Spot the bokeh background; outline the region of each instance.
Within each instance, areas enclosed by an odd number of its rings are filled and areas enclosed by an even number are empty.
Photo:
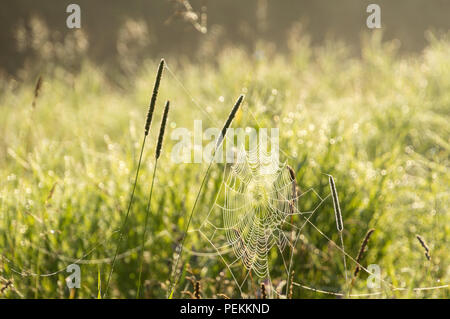
[[[367,17],[366,8],[372,2],[364,0],[341,0],[339,4],[325,0],[309,1],[305,0],[287,1],[253,0],[244,1],[189,0],[192,11],[180,0],[134,0],[129,2],[100,0],[95,1],[81,0],[76,2],[82,8],[82,30],[90,46],[80,54],[103,66],[107,62],[109,67],[113,67],[120,62],[122,54],[135,54],[134,58],[168,56],[172,54],[185,56],[195,61],[209,57],[231,44],[254,50],[258,42],[264,41],[276,46],[277,52],[285,52],[288,48],[289,32],[301,22],[302,32],[310,36],[312,44],[321,44],[324,40],[332,38],[344,41],[353,48],[355,54],[359,53],[362,32],[367,30],[365,22]],[[13,74],[27,63],[37,63],[36,58],[45,42],[64,43],[66,36],[73,34],[73,30],[67,29],[65,23],[67,15],[65,10],[70,1],[49,0],[38,2],[30,0],[5,1],[0,14],[0,68]],[[401,43],[400,50],[404,52],[418,52],[426,46],[425,31],[447,31],[450,27],[450,2],[443,0],[436,0],[431,4],[421,0],[403,0],[393,1],[381,0],[376,2],[382,8],[382,23],[385,40],[398,39]],[[195,26],[193,12],[201,25],[202,13],[207,21],[208,32],[204,34]],[[41,31],[32,18],[37,18],[48,31]],[[29,41],[30,34],[36,33],[37,40]],[[130,42],[122,43],[127,36],[131,36]]]

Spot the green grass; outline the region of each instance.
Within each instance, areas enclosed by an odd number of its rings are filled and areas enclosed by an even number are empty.
[[[359,58],[352,57],[344,44],[333,42],[315,49],[302,40],[287,54],[251,55],[238,48],[229,48],[216,58],[214,65],[206,63],[194,64],[165,57],[171,72],[166,71],[161,83],[154,123],[159,123],[165,100],[170,99],[172,107],[152,198],[144,256],[142,297],[163,298],[168,296],[170,268],[174,260],[175,247],[181,237],[207,164],[176,164],[169,159],[174,142],[169,136],[174,127],[193,128],[193,119],[203,119],[203,127],[221,127],[238,95],[245,92],[246,99],[234,122],[233,127],[279,127],[282,156],[296,172],[300,189],[314,188],[322,197],[329,194],[328,177],[322,173],[333,175],[336,181],[345,228],[343,233],[346,251],[355,258],[361,241],[369,228],[375,228],[362,264],[379,264],[383,279],[400,288],[437,286],[450,283],[449,253],[450,219],[449,215],[450,105],[450,44],[447,38],[433,39],[421,55],[398,56],[394,45],[371,38],[366,41]],[[114,81],[86,61],[75,75],[57,66],[47,71],[35,110],[31,106],[37,73],[28,73],[24,82],[0,79],[0,286],[12,279],[13,287],[8,287],[1,296],[8,298],[68,298],[70,293],[65,283],[67,265],[84,256],[81,266],[81,287],[75,297],[94,298],[101,296],[99,283],[105,285],[121,222],[125,214],[135,172],[157,61],[145,61],[137,74],[119,77]],[[153,124],[144,153],[140,177],[125,237],[115,267],[108,294],[112,298],[135,298],[139,268],[139,253],[154,162],[154,153],[158,130]],[[341,254],[311,227],[306,226],[294,256],[294,281],[323,290],[342,291],[345,287]],[[193,289],[187,276],[191,272],[201,283],[203,297],[215,298],[217,293],[240,298],[230,275],[219,258],[201,258],[184,252],[182,265],[188,262],[173,297],[186,297],[180,292]],[[209,210],[221,183],[223,166],[213,164],[207,186],[200,196],[193,222],[197,225]],[[339,242],[331,199],[310,220],[334,241]],[[382,297],[413,298],[449,298],[449,288],[417,292],[384,289]],[[287,278],[274,251],[271,266],[272,279],[276,284]],[[211,248],[198,237],[189,235],[185,247],[204,251]],[[366,293],[367,273],[361,272],[351,292]],[[293,287],[294,298],[331,296]],[[431,262],[427,261],[415,234],[424,237],[431,251]],[[298,202],[304,210],[317,204],[312,196]],[[52,276],[24,276],[26,272],[47,274],[63,270]],[[207,116],[195,104],[204,108],[211,116]],[[246,289],[253,298],[253,289]],[[355,265],[348,260],[351,271]]]

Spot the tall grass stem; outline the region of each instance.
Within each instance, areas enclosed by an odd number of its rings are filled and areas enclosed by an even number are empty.
[[[143,152],[145,145],[147,135],[145,135],[142,144],[139,159],[138,165],[132,190],[126,214],[123,222],[120,229],[119,237],[114,256],[112,262],[111,267],[106,284],[105,291],[103,297],[104,299],[107,295],[108,291],[110,282],[114,269],[114,268],[121,242],[122,242],[124,232],[130,213],[132,205],[136,187],[139,175],[140,167],[141,165]]]
[[[145,242],[147,230],[149,213],[150,212],[150,208],[152,196],[154,184],[158,161],[158,157],[155,161],[155,165],[154,167],[152,181],[150,190],[149,199],[147,205],[146,215],[145,219],[144,230],[142,238],[142,241],[140,253],[140,264],[139,269],[138,286],[137,291],[136,298],[140,298],[141,285],[143,266],[143,257]]]
[[[142,275],[143,265],[143,257],[144,249],[146,238],[148,224],[148,220],[150,212],[152,195],[157,167],[159,157],[161,153],[165,130],[168,117],[170,103],[168,100],[165,105],[164,111],[160,127],[157,146],[155,154],[155,163],[154,167],[152,180],[148,202],[147,207],[143,234],[140,254],[140,258],[139,275],[137,293],[136,297],[139,298],[140,296]]]

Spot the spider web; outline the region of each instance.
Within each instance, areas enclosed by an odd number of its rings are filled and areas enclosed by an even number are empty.
[[[238,286],[241,296],[243,287],[249,277],[253,280],[252,273],[269,283],[269,292],[278,293],[272,287],[270,272],[271,259],[281,259],[287,274],[290,274],[289,268],[287,247],[292,252],[300,228],[292,224],[292,216],[300,214],[311,214],[318,209],[325,199],[320,198],[312,189],[298,196],[296,183],[290,175],[285,162],[281,162],[258,145],[254,150],[245,151],[244,147],[240,146],[237,152],[237,162],[230,167],[227,176],[223,180],[214,204],[198,228],[190,232],[196,232],[212,246],[217,255],[222,259]],[[312,211],[304,212],[299,212],[296,206],[300,197],[309,195],[316,196],[318,202]]]
[[[192,257],[205,257],[211,259],[221,259],[230,273],[242,297],[249,296],[244,294],[244,287],[250,278],[253,286],[252,272],[269,284],[269,296],[277,295],[283,297],[280,291],[273,287],[270,272],[271,263],[281,258],[287,280],[285,298],[288,294],[289,283],[294,286],[324,294],[345,296],[344,293],[316,288],[302,284],[292,278],[293,261],[295,249],[306,225],[310,226],[340,253],[344,259],[348,258],[354,266],[358,265],[362,271],[370,275],[375,275],[358,262],[341,246],[335,242],[310,220],[332,194],[322,197],[312,188],[295,194],[287,190],[297,186],[296,182],[290,179],[286,169],[287,164],[276,161],[257,145],[258,150],[246,152],[241,148],[238,152],[238,162],[230,168],[228,174],[226,164],[224,168],[222,182],[214,202],[206,217],[201,220],[200,226],[196,229],[189,230],[190,236],[198,234],[204,243],[210,246],[213,250],[197,249],[193,247],[177,247],[177,252],[184,248]],[[204,113],[212,123],[219,123],[218,119],[203,106],[176,75],[166,63],[165,68],[190,99],[194,106]],[[254,205],[252,191],[261,187],[266,190],[266,203]],[[415,291],[442,289],[448,288],[448,284],[439,286],[407,288]],[[364,294],[349,294],[348,297],[360,297],[375,296],[385,293],[382,290]],[[394,286],[389,282],[379,277],[380,282],[394,291],[401,291],[407,289]],[[242,107],[250,115],[259,127],[263,127],[251,109]],[[296,159],[280,148],[279,152],[289,159]],[[295,215],[300,215],[299,224],[294,224]],[[169,234],[175,245],[179,243]],[[308,243],[313,249],[318,250],[313,244]],[[180,270],[172,269],[172,275]]]

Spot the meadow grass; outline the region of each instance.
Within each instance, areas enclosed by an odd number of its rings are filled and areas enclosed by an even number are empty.
[[[175,250],[182,238],[207,164],[176,164],[169,159],[175,142],[169,136],[175,127],[193,128],[193,119],[202,119],[204,128],[221,126],[237,95],[246,94],[246,102],[235,116],[233,127],[280,127],[281,156],[292,168],[300,191],[313,187],[317,193],[326,196],[331,192],[325,174],[333,175],[339,190],[340,211],[346,227],[342,233],[346,251],[356,258],[362,239],[369,228],[376,228],[364,256],[363,265],[379,264],[383,279],[398,287],[418,287],[437,286],[450,283],[448,242],[450,234],[449,200],[450,118],[450,43],[446,38],[432,38],[429,45],[421,54],[406,56],[398,55],[393,44],[368,38],[359,57],[352,56],[345,45],[333,41],[316,49],[301,41],[284,55],[267,52],[255,56],[241,49],[231,47],[218,56],[213,66],[207,62],[197,64],[166,57],[169,69],[161,83],[158,99],[173,104],[161,155],[152,196],[148,225],[146,219],[148,195],[154,169],[154,151],[157,144],[157,130],[150,130],[125,236],[118,254],[107,297],[134,298],[139,284],[140,247],[144,238],[141,298],[165,298],[169,292],[169,279],[175,258]],[[81,265],[82,279],[76,297],[97,298],[101,285],[107,280],[116,247],[117,235],[126,212],[140,150],[147,103],[153,86],[156,61],[146,61],[137,74],[120,78],[114,83],[99,69],[86,62],[77,74],[57,66],[43,75],[37,100],[35,94],[36,80],[41,72],[30,73],[24,81],[0,80],[0,278],[1,298],[68,298],[71,294],[65,283],[67,265],[76,262]],[[295,282],[322,289],[345,290],[342,255],[312,228],[306,226],[296,248],[292,270]],[[219,258],[205,259],[185,253],[179,267],[188,262],[201,281],[202,297],[240,297],[228,272]],[[192,223],[197,224],[210,208],[222,180],[222,168],[213,164],[207,183],[199,197]],[[340,241],[330,199],[310,220],[336,242]],[[382,297],[412,297],[449,298],[449,288],[421,292],[385,290]],[[276,284],[286,279],[281,263],[274,254],[271,276]],[[292,297],[329,297],[291,284]],[[352,288],[353,293],[370,292],[366,286],[367,273],[361,271]],[[185,268],[180,268],[181,275],[174,297],[180,297],[188,284]],[[426,238],[432,259],[427,260],[415,237],[417,233]],[[208,244],[193,236],[187,239],[186,247],[206,248]],[[299,197],[299,206],[306,210],[316,204],[313,199]],[[155,118],[161,118],[163,107],[155,109]]]

